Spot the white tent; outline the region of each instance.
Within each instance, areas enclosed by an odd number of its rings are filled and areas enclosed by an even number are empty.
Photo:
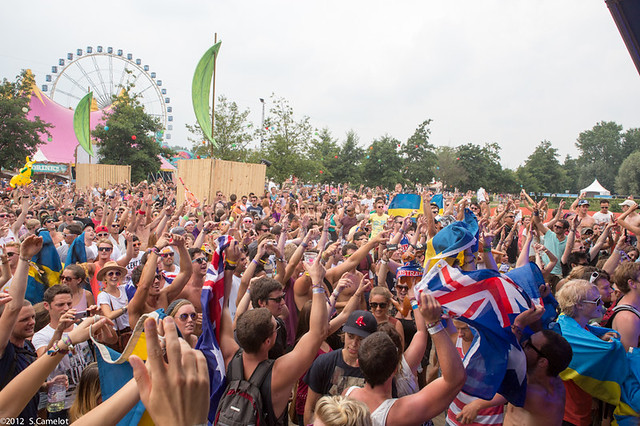
[[[596,195],[611,195],[609,191],[602,186],[598,181],[597,179],[593,179],[595,180],[589,186],[585,188],[580,191],[581,194],[584,193],[586,197],[592,197]]]

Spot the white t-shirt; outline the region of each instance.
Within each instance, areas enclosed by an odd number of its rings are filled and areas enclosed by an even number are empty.
[[[141,258],[143,257],[144,253],[143,251],[140,251],[137,257],[132,258],[126,267],[127,271],[127,274],[124,280],[124,283],[127,284],[131,283],[131,279],[132,273],[135,268],[140,265]]]
[[[366,199],[368,198],[364,198],[360,200],[360,204],[366,206],[368,210],[373,210],[373,205],[375,200],[374,198]]]
[[[70,408],[76,396],[76,389],[80,379],[81,373],[88,364],[94,361],[92,352],[88,344],[84,342],[75,345],[76,353],[75,355],[70,352],[61,360],[56,369],[47,379],[50,380],[56,375],[63,374],[67,375],[69,384],[65,398],[65,409]],[[33,335],[32,342],[36,350],[43,347],[47,347],[54,335],[55,329],[48,325]],[[62,335],[69,335],[65,331]],[[46,392],[44,396],[46,400]]]
[[[1,237],[0,240],[0,245],[3,245],[12,242],[19,242],[15,235],[12,231],[11,229],[8,229],[5,237]]]
[[[86,254],[87,262],[90,262],[96,259],[98,255],[98,248],[96,244],[97,243],[91,243],[91,245],[89,246],[85,246],[85,252]]]
[[[602,223],[606,224],[610,223],[613,219],[613,213],[609,212],[607,213],[597,212],[592,216],[596,223],[600,224]]]
[[[98,306],[105,305],[109,306],[113,310],[118,310],[128,305],[128,300],[124,284],[118,287],[121,295],[117,298],[104,291],[100,292],[97,299]],[[118,330],[120,330],[130,326],[129,321],[128,312],[120,316],[114,320],[115,328]]]
[[[234,274],[232,280],[231,289],[229,299],[229,307],[230,313],[232,320],[235,318],[237,298],[240,285],[241,281],[241,277],[239,277]]]

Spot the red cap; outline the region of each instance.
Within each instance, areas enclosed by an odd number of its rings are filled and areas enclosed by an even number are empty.
[[[105,226],[97,226],[95,230],[96,233],[107,232],[108,234],[108,228]]]

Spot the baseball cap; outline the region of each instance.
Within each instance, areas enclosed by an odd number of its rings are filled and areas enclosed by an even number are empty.
[[[593,228],[589,227],[584,227],[582,228],[581,229],[581,235],[592,234],[594,233]]]
[[[588,200],[584,199],[583,199],[579,201],[577,205],[579,206],[586,205],[590,205]]]
[[[108,232],[108,230],[106,226],[98,226],[95,230],[96,233],[107,232]]]
[[[626,200],[623,202],[618,204],[621,206],[626,206],[630,207],[636,204],[634,201],[630,200]]]
[[[377,322],[373,314],[367,311],[357,310],[352,312],[343,327],[343,332],[354,334],[364,338],[377,331]]]

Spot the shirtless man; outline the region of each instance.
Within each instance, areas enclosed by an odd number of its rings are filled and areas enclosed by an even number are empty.
[[[623,227],[636,235],[640,235],[640,215],[636,211],[638,204],[632,200],[626,200],[622,203],[620,203],[623,213],[617,218],[616,222]]]
[[[578,231],[586,227],[592,228],[596,222],[592,217],[588,215],[589,207],[589,201],[585,199],[581,196],[572,203],[571,207],[571,211],[575,211],[579,219],[579,223]]]
[[[171,302],[176,299],[189,279],[191,272],[191,264],[189,256],[185,246],[185,240],[182,236],[165,234],[157,242],[154,248],[148,253],[146,262],[139,281],[137,290],[133,298],[129,303],[128,308],[130,325],[133,330],[141,315],[148,313],[160,308],[166,309]],[[177,248],[180,255],[181,266],[180,271],[171,285],[166,286],[162,289],[164,278],[162,274],[157,273],[158,258],[158,254],[163,248],[173,246]]]
[[[557,375],[568,367],[572,357],[571,347],[564,337],[550,330],[543,330],[532,335],[523,345],[527,362],[527,393],[524,407],[518,407],[508,404],[504,419],[504,426],[547,426],[562,425],[565,403],[565,388],[562,381]]]
[[[202,310],[201,295],[203,286],[207,272],[208,263],[205,253],[201,250],[197,248],[193,248],[188,251],[190,255],[190,259],[192,266],[192,272],[189,280],[180,293],[177,298],[183,298],[189,300],[194,306],[197,313],[201,314]]]

